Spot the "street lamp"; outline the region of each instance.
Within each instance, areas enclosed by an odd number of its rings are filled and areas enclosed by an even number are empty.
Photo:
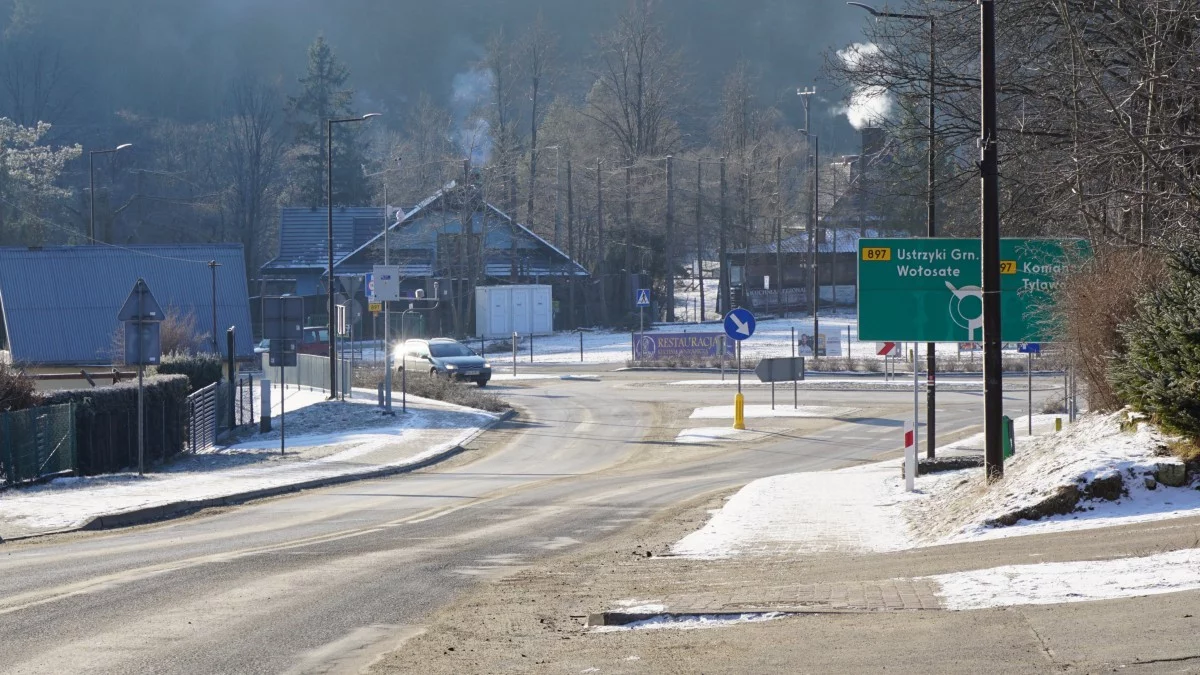
[[[89,243],[95,243],[95,223],[94,194],[95,190],[94,183],[94,156],[98,154],[113,154],[133,146],[129,142],[118,146],[112,149],[104,150],[89,151],[89,199],[90,205],[88,239]]]
[[[810,230],[808,234],[810,253],[811,282],[813,289],[811,312],[813,319],[813,358],[818,356],[817,346],[819,339],[819,270],[818,261],[819,251],[816,234],[819,228],[819,136],[811,133],[810,120],[810,97],[816,93],[815,87],[797,89],[797,95],[801,97],[805,107],[805,127],[802,131],[813,145],[812,161],[813,165],[813,200]],[[832,249],[832,260],[836,261],[836,240]],[[836,291],[836,279],[832,279],[833,287]]]
[[[337,396],[336,363],[336,331],[335,318],[336,312],[335,297],[333,214],[332,191],[332,160],[333,156],[332,135],[333,125],[340,123],[361,122],[381,115],[381,113],[368,113],[360,117],[333,119],[327,120],[327,219],[328,275],[328,346],[330,365],[330,400],[335,400]]]
[[[935,145],[936,141],[935,124],[935,61],[936,57],[935,20],[933,15],[910,14],[880,11],[866,4],[858,2],[847,2],[847,4],[865,10],[877,19],[884,18],[894,18],[919,21],[928,21],[929,27],[928,121],[927,192],[927,237],[936,237],[935,216],[935,161]],[[927,457],[931,459],[935,457],[936,377],[936,362],[935,343],[929,342],[927,348]],[[914,365],[917,358],[914,353]]]

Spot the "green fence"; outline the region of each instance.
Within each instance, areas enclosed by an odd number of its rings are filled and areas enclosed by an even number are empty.
[[[76,470],[76,437],[74,404],[68,403],[11,412],[0,413],[0,478],[6,486],[35,480],[43,476]]]

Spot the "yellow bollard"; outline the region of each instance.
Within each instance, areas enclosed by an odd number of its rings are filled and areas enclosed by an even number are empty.
[[[1062,428],[1062,418],[1056,418],[1055,421],[1055,431],[1057,432],[1061,432]]]
[[[734,419],[733,428],[739,430],[745,430],[744,415],[744,397],[742,393],[738,392],[735,397],[734,410]]]

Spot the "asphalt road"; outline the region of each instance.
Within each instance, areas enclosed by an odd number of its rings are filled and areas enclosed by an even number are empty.
[[[730,404],[731,391],[667,384],[688,377],[677,374],[613,373],[600,382],[545,380],[503,390],[524,414],[481,439],[475,461],[424,472],[312,491],[159,525],[0,546],[0,672],[209,673],[353,672],[402,642],[428,614],[477,582],[577,543],[596,540],[667,505],[767,475],[840,466],[897,450],[901,420],[911,412],[912,392],[802,391],[801,403],[848,409],[840,418],[810,422],[803,432],[780,430],[780,422],[750,424],[767,430],[735,445],[675,457],[671,439],[681,426],[701,426],[678,417],[692,406]],[[941,393],[938,426],[946,432],[979,424],[982,398],[974,393]],[[1008,402],[1016,415],[1024,410],[1024,392],[1014,392]],[[767,403],[767,392],[756,389],[750,403]]]

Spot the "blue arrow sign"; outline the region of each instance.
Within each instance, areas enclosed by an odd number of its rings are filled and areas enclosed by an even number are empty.
[[[1040,343],[1022,343],[1018,349],[1019,353],[1032,354],[1040,354]]]
[[[724,330],[727,336],[732,339],[738,341],[746,339],[753,335],[756,325],[756,319],[750,311],[744,308],[735,308],[726,315],[724,321]]]
[[[648,307],[650,304],[650,289],[638,289],[636,296],[636,305],[639,307]]]

